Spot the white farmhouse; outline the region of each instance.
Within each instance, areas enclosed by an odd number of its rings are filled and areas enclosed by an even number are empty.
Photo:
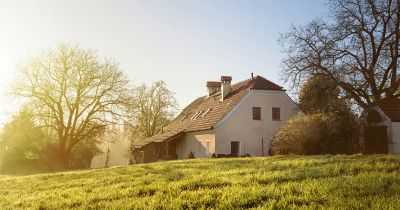
[[[207,95],[198,98],[183,110],[176,119],[172,121],[170,125],[163,129],[163,132],[138,143],[134,144],[135,159],[140,162],[149,162],[156,161],[160,159],[186,159],[191,152],[197,158],[208,158],[213,155],[218,156],[242,156],[248,154],[252,156],[264,156],[268,155],[268,150],[271,138],[275,135],[276,130],[285,122],[300,111],[297,105],[286,93],[281,87],[260,76],[252,77],[248,79],[232,85],[231,84],[232,78],[229,76],[222,76],[220,82],[207,82]]]

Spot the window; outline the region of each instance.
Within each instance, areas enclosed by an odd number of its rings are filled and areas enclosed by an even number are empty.
[[[196,119],[204,112],[202,111],[201,110],[195,118]]]
[[[193,120],[197,119],[198,115],[199,117],[200,115],[203,111],[198,111],[200,112],[196,112],[196,114],[190,119]]]
[[[194,114],[191,118],[191,120],[194,120],[198,113],[197,111],[195,114],[195,116]]]
[[[252,108],[253,114],[253,120],[261,120],[261,107],[254,107]]]
[[[281,120],[280,113],[280,108],[278,107],[273,107],[272,110],[272,120],[277,121]]]
[[[239,141],[231,141],[231,154],[234,155],[238,155],[239,153]]]
[[[207,114],[208,114],[210,110],[211,112],[211,108],[207,110],[207,112],[206,110],[202,116],[203,119],[206,115]]]

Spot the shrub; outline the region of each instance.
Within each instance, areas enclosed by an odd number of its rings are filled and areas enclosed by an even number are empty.
[[[250,157],[252,156],[248,153],[245,154],[240,157]]]
[[[195,155],[194,152],[190,151],[187,157],[187,159],[195,159]]]
[[[290,120],[277,131],[277,135],[273,139],[270,148],[270,154],[297,154],[301,155],[320,154],[335,154],[352,153],[356,152],[355,146],[358,141],[355,122],[347,118],[347,120],[333,114],[314,113],[316,114],[304,115],[298,115]]]

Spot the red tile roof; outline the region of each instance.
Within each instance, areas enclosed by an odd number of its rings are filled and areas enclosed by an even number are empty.
[[[207,81],[206,87],[221,87],[221,82],[213,81]]]
[[[260,76],[257,76],[252,79],[245,80],[241,82],[232,85],[231,91],[227,96],[225,100],[221,101],[221,92],[219,91],[210,96],[203,96],[198,98],[190,104],[164,129],[164,133],[161,133],[134,144],[134,146],[139,147],[143,146],[151,142],[161,142],[170,139],[175,136],[185,132],[205,130],[211,129],[238,104],[243,97],[252,90],[266,90],[283,91],[282,87],[281,87],[266,79]]]
[[[394,122],[400,122],[400,100],[399,98],[387,99],[389,98],[381,100],[378,104],[377,104],[388,117]]]
[[[265,78],[258,76],[253,79],[255,80],[253,86],[252,85],[251,89],[266,90],[283,90],[282,87],[270,81],[265,79]]]
[[[221,81],[231,81],[232,79],[232,77],[230,76],[221,76]]]

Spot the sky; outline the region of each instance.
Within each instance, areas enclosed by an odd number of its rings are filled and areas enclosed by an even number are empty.
[[[327,16],[326,0],[172,0],[31,0],[0,0],[0,127],[2,127],[18,109],[18,101],[9,96],[10,85],[14,79],[18,64],[28,57],[36,55],[42,50],[56,47],[59,43],[75,44],[84,49],[95,49],[101,58],[110,58],[119,63],[120,67],[129,77],[134,85],[161,80],[165,81],[168,87],[175,95],[182,109],[196,98],[206,94],[205,81],[219,80],[221,75],[233,76],[233,83],[250,78],[251,73],[262,76],[282,86],[287,87],[280,78],[282,53],[283,49],[278,42],[279,35],[287,31],[291,25],[303,25],[315,18]]]

